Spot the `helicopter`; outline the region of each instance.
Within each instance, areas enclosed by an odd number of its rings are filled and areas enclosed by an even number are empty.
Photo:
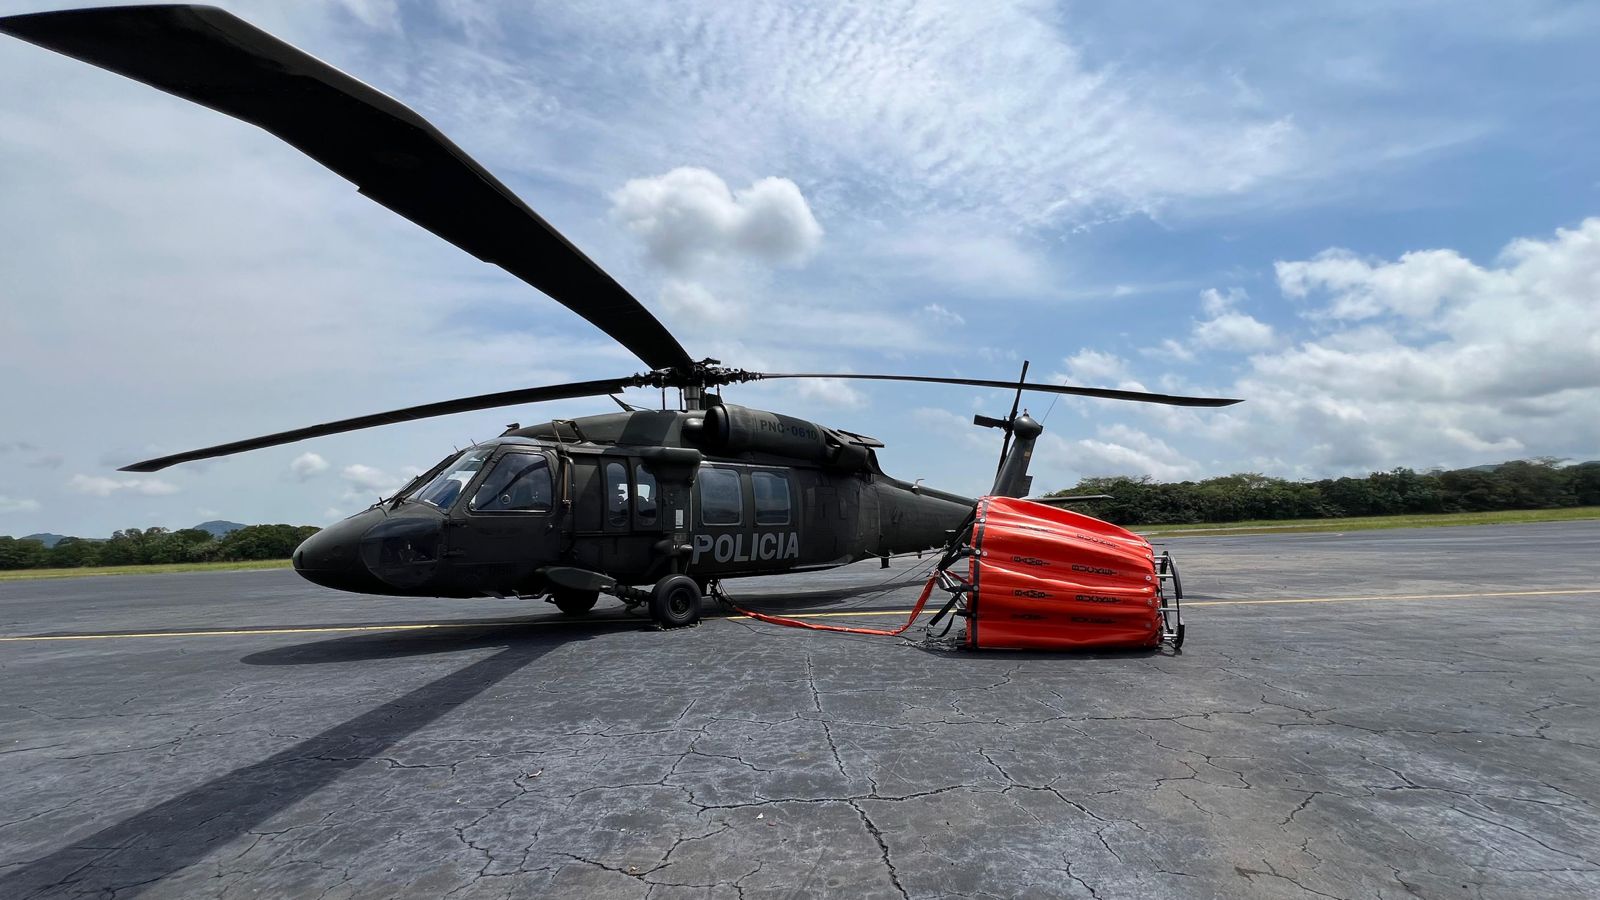
[[[318,586],[366,594],[436,597],[543,597],[568,614],[586,614],[604,592],[641,607],[663,628],[693,624],[711,580],[808,571],[947,546],[980,500],[896,479],[880,468],[875,438],[791,416],[722,402],[719,387],[766,380],[816,378],[945,384],[1016,391],[1006,418],[977,416],[974,423],[1004,431],[1001,459],[989,497],[1023,498],[1031,487],[1027,467],[1042,426],[1018,407],[1022,391],[1199,407],[1221,407],[1240,401],[1028,382],[1026,363],[1016,381],[908,375],[754,372],[691,356],[653,314],[497,179],[416,112],[377,90],[221,9],[190,4],[64,10],[0,18],[0,31],[135,80],[263,128],[355,184],[362,194],[487,263],[495,264],[579,315],[638,357],[649,369],[621,377],[509,390],[365,415],[137,462],[121,471],[152,472],[178,464],[423,418],[561,399],[612,396],[622,411],[505,429],[503,435],[447,456],[392,496],[316,533],[293,552],[293,569]],[[663,409],[639,409],[614,397],[626,388],[661,388]],[[680,398],[676,408],[665,408],[669,388]]]

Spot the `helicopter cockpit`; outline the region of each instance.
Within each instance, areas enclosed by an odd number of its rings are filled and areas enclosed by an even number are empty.
[[[485,467],[492,464],[489,474],[477,483],[465,508],[472,512],[541,512],[549,510],[553,501],[554,479],[549,460],[534,443],[497,442],[477,446],[447,458],[397,493],[393,499],[395,505],[412,501],[428,504],[447,513],[455,507],[467,488],[473,484]],[[508,443],[511,451],[496,457],[496,451]]]
[[[511,438],[478,445],[446,458],[390,498],[309,538],[295,555],[295,567],[309,580],[332,587],[376,593],[474,594],[482,590],[494,591],[526,576],[529,562],[554,552],[554,502],[558,471],[543,445],[534,440]],[[440,583],[447,557],[450,586]]]

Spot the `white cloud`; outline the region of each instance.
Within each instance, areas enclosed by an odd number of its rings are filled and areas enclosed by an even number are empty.
[[[738,4],[696,3],[642,7],[602,5],[508,13],[485,38],[506,30],[553,33],[591,49],[562,75],[628,85],[600,115],[611,121],[627,120],[652,136],[646,148],[616,147],[614,152],[696,161],[722,171],[756,159],[789,158],[832,174],[818,203],[850,202],[897,213],[974,212],[995,223],[1098,222],[1157,210],[1174,201],[1235,195],[1295,170],[1294,161],[1322,146],[1307,142],[1287,115],[1238,100],[1237,78],[1201,78],[1187,65],[1164,75],[1151,66],[1090,61],[1075,16],[1065,28],[1060,13],[1035,2],[975,4],[949,0],[902,4],[805,4],[771,7],[754,16]]]
[[[397,0],[338,0],[337,4],[365,25],[376,30],[393,33],[401,32],[401,19]]]
[[[1195,323],[1191,335],[1191,342],[1198,347],[1228,351],[1251,352],[1267,349],[1276,343],[1278,337],[1271,326],[1237,310],[1238,305],[1248,298],[1243,289],[1231,288],[1226,291],[1209,288],[1201,292],[1201,310],[1210,318]],[[1169,340],[1163,343],[1163,349],[1170,350],[1175,343]],[[1193,353],[1186,351],[1186,355],[1179,358],[1192,359]]]
[[[1071,440],[1050,434],[1041,437],[1036,454],[1042,469],[1066,472],[1079,478],[1119,475],[1140,476],[1148,475],[1165,482],[1193,478],[1201,470],[1197,463],[1155,436],[1122,424],[1111,424],[1097,429],[1095,438]]]
[[[1317,293],[1331,298],[1323,313],[1335,319],[1366,319],[1389,313],[1419,320],[1432,315],[1446,300],[1496,289],[1506,273],[1482,269],[1451,250],[1431,250],[1406,253],[1395,263],[1363,261],[1350,252],[1335,247],[1308,261],[1278,262],[1275,266],[1279,287],[1287,297],[1303,298]]]
[[[674,278],[666,280],[661,293],[662,306],[678,320],[692,325],[726,325],[744,320],[744,309],[737,304],[720,299],[706,287],[698,282]]]
[[[1211,319],[1196,324],[1193,335],[1195,342],[1202,346],[1215,349],[1249,352],[1269,348],[1276,342],[1273,327],[1246,314],[1235,312],[1226,312]]]
[[[986,455],[997,456],[1002,442],[999,431],[975,426],[970,415],[962,416],[941,408],[929,407],[919,407],[912,410],[912,418],[924,428],[928,434],[937,435],[941,445],[969,459],[983,459]],[[989,482],[985,481],[982,486],[987,489]]]
[[[1142,355],[1158,359],[1169,358],[1184,362],[1192,361],[1195,357],[1194,353],[1185,343],[1169,338],[1163,340],[1159,346],[1154,348],[1144,348],[1140,351]]]
[[[703,168],[681,167],[656,177],[632,179],[611,195],[614,216],[645,243],[651,259],[671,271],[684,272],[711,260],[747,258],[771,264],[798,264],[810,256],[820,244],[823,232],[796,184],[786,178],[762,178],[736,193],[716,174]]]
[[[804,400],[835,408],[859,409],[867,405],[867,397],[845,380],[831,378],[817,378],[796,380],[796,393]]]
[[[341,499],[349,501],[373,501],[374,495],[387,497],[394,494],[413,478],[422,473],[422,469],[412,466],[404,466],[395,471],[358,463],[342,467],[339,476],[351,485],[341,495]]]
[[[37,500],[25,498],[15,498],[5,495],[0,495],[0,513],[27,512],[37,511],[41,507]]]
[[[1202,311],[1209,316],[1216,316],[1231,309],[1242,297],[1242,291],[1232,287],[1225,292],[1210,287],[1200,292]]]
[[[178,492],[179,488],[171,483],[154,478],[114,478],[76,474],[69,480],[68,486],[73,492],[94,496],[107,497],[117,493],[126,493],[147,496],[157,496],[168,495]]]
[[[290,471],[297,481],[306,481],[325,472],[330,468],[330,464],[319,454],[312,452],[306,452],[295,458],[289,465]]]
[[[1066,381],[1071,384],[1096,386],[1118,382],[1127,377],[1128,370],[1126,361],[1114,354],[1087,348],[1064,360]]]
[[[1392,261],[1361,260],[1342,250],[1326,251],[1308,260],[1278,263],[1280,290],[1305,304],[1305,316],[1318,327],[1316,338],[1251,357],[1247,373],[1229,390],[1247,403],[1218,412],[1164,411],[1172,426],[1267,457],[1295,459],[1310,474],[1403,466],[1466,465],[1534,454],[1591,458],[1600,441],[1600,302],[1600,217],[1545,238],[1513,240],[1493,265],[1478,265],[1450,249],[1407,253]]]
[[[940,304],[935,303],[924,306],[920,312],[936,326],[960,326],[966,323],[965,318]]]
[[[396,489],[404,484],[408,476],[396,475],[369,465],[357,463],[346,466],[341,470],[340,476],[359,488],[382,493]]]
[[[855,249],[861,265],[900,275],[927,289],[958,291],[978,299],[1002,296],[1028,297],[1059,292],[1052,284],[1044,252],[1049,249],[997,229],[995,224],[973,215],[949,216],[928,215],[898,226],[890,237],[877,238]]]
[[[1311,312],[1341,320],[1376,320],[1371,328],[1345,328],[1262,360],[1255,367],[1263,377],[1286,379],[1345,396],[1385,400],[1481,403],[1535,399],[1569,391],[1591,391],[1600,384],[1600,222],[1600,218],[1590,218],[1573,230],[1559,229],[1551,240],[1515,240],[1502,252],[1499,267],[1482,267],[1447,249],[1409,253],[1392,262],[1358,262],[1342,251],[1331,251],[1305,262],[1278,263],[1279,282],[1286,295],[1323,302]]]

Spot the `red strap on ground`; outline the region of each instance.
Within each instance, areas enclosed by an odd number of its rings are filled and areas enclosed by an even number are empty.
[[[894,636],[901,634],[910,628],[922,611],[937,581],[937,574],[927,581],[906,623],[897,629],[889,630],[830,625],[771,615],[745,609],[724,596],[729,606],[741,614],[754,619],[775,624],[806,629],[869,635]]]

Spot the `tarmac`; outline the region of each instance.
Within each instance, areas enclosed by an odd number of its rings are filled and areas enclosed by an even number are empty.
[[[729,617],[666,633],[610,604],[574,623],[544,603],[368,598],[320,590],[284,570],[0,583],[0,898],[91,897],[489,898],[1120,897],[1554,898],[1600,896],[1599,522],[1388,531],[1168,539],[1186,582],[1188,639],[1181,651],[1063,654],[937,650],[895,639],[811,632]],[[755,607],[885,627],[905,620],[916,559],[884,572],[871,563],[820,574],[730,582],[734,597]]]

